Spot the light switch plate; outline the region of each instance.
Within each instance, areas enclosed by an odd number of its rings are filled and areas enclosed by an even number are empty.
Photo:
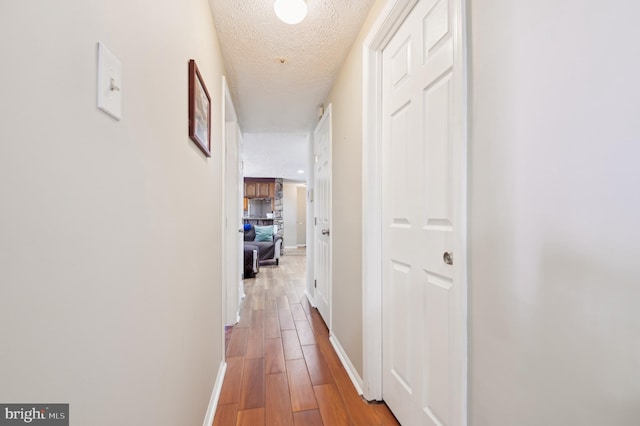
[[[121,117],[122,79],[122,64],[106,47],[103,43],[98,42],[98,67],[97,90],[97,107],[119,121]]]

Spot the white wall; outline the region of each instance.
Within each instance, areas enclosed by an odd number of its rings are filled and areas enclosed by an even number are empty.
[[[309,133],[244,133],[244,147],[243,156],[245,177],[278,177],[290,181],[304,182],[310,175],[306,167],[307,163]],[[303,170],[302,174],[297,172]]]
[[[298,246],[306,246],[307,234],[307,222],[306,218],[307,212],[307,189],[306,185],[299,184],[296,189],[297,189],[297,205],[296,209],[297,215],[297,238],[296,242]]]
[[[61,1],[2,1],[0,16],[0,51],[2,55],[0,109],[0,331],[0,402],[70,402],[71,424],[100,426],[125,425],[201,425],[223,353],[221,302],[221,230],[220,79],[224,70],[210,9],[206,0],[129,1],[125,0],[73,0]],[[189,59],[195,57],[212,97],[212,158],[207,160],[187,136],[187,72]],[[123,62],[123,117],[119,123],[96,109],[96,43],[101,40]]]
[[[470,320],[470,424],[477,426],[602,425],[637,425],[640,418],[640,317],[637,304],[640,299],[640,167],[640,120],[638,115],[640,96],[639,3],[617,0],[604,3],[591,0],[544,1],[506,0],[472,0],[471,5],[471,61],[470,224],[469,316]]]
[[[362,375],[362,223],[362,50],[364,39],[380,12],[385,1],[378,0],[374,4],[350,52],[342,66],[324,105],[332,104],[333,129],[332,142],[332,204],[334,212],[332,218],[332,324],[334,332],[358,374]]]
[[[297,229],[297,190],[298,184],[285,182],[283,185],[283,212],[284,228],[285,242],[284,240],[285,247],[295,248],[297,245],[298,236]]]

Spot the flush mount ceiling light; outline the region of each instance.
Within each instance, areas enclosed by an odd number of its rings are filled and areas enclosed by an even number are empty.
[[[294,25],[302,21],[306,17],[307,11],[307,5],[305,0],[276,0],[274,4],[274,10],[279,19],[288,24]]]

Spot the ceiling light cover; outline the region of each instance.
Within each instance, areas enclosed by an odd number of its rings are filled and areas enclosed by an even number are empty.
[[[306,17],[307,11],[307,5],[305,0],[276,0],[274,4],[274,10],[279,19],[288,24],[294,25],[299,23]]]

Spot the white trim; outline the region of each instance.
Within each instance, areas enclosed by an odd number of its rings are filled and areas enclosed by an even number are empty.
[[[313,295],[307,290],[309,289],[305,289],[304,293],[306,296],[309,302],[312,307],[316,308],[316,306]]]
[[[239,121],[237,115],[235,120],[237,156],[238,166],[238,212],[241,216],[243,209],[244,183],[244,176],[243,151],[244,143]],[[238,322],[240,315],[240,307],[246,295],[244,288],[244,283],[243,268],[244,262],[243,249],[244,243],[240,242],[238,246],[238,263],[237,267],[239,268],[238,277],[239,281],[238,285],[239,291],[239,297]],[[257,265],[257,253],[254,253],[255,265]],[[229,91],[229,98],[233,102]],[[235,105],[233,111],[235,115]],[[241,220],[238,224],[242,224]],[[227,90],[229,90],[228,85],[227,86]]]
[[[333,226],[333,145],[333,123],[332,102],[325,109],[321,122],[327,117],[329,129],[329,139],[328,143],[329,154],[329,181],[328,186],[329,190],[328,199],[329,204],[328,208],[329,216],[329,221],[330,231]],[[329,287],[329,321],[326,323],[330,332],[332,330],[333,318],[333,257],[334,253],[333,246],[333,237],[331,232],[328,237],[329,241],[329,262],[328,271],[329,277],[328,281]]]
[[[222,243],[223,253],[228,253],[230,243],[228,236],[230,224],[228,222],[229,215],[227,202],[229,194],[227,186],[227,178],[226,174],[229,167],[227,156],[227,144],[231,137],[236,144],[236,139],[239,133],[236,112],[228,85],[225,76],[222,76],[221,117],[221,139],[222,171],[222,188],[223,192],[222,201]],[[223,302],[224,306],[223,315],[223,324],[228,325],[234,325],[239,317],[240,308],[242,281],[241,273],[238,282],[229,283],[231,273],[228,269],[227,258],[223,255],[222,261],[223,293]],[[230,295],[229,286],[233,286],[233,294]],[[230,128],[231,126],[235,130],[232,134]],[[228,300],[229,297],[233,297],[233,300]]]
[[[358,395],[363,395],[362,385],[363,383],[362,379],[357,372],[350,359],[342,347],[336,335],[330,332],[329,340],[347,373],[358,393]]]
[[[314,222],[315,212],[315,207],[313,201],[313,193],[315,177],[314,150],[314,139],[313,132],[307,134],[308,163],[307,165],[308,171],[307,177],[306,216],[306,284],[305,293],[311,304],[316,306],[311,295],[314,291],[315,263],[315,238],[314,234],[315,230]]]
[[[221,104],[221,145],[220,149],[221,153],[221,162],[222,166],[221,175],[222,202],[221,204],[222,216],[221,226],[222,230],[221,247],[223,253],[226,253],[227,245],[227,223],[226,176],[227,167],[226,160],[226,134],[227,130],[226,125],[226,97],[227,85],[225,76],[221,76],[222,89]],[[222,289],[222,305],[223,325],[230,325],[227,317],[229,311],[227,296],[227,277],[228,274],[226,257],[223,255],[221,261]],[[224,349],[224,332],[222,339]]]
[[[221,143],[221,198],[222,200],[220,208],[221,218],[220,228],[221,232],[221,252],[225,254],[226,244],[226,162],[225,143]],[[226,353],[225,349],[226,345],[224,327],[227,323],[227,305],[226,260],[223,254],[221,257],[221,307],[220,311],[223,329],[221,335],[220,344],[222,361],[224,364],[226,357]],[[227,86],[225,75],[221,79],[222,92],[221,101],[221,141],[225,140],[226,127],[225,108],[225,90]],[[224,368],[226,369],[226,362]]]
[[[329,226],[332,227],[333,223],[332,195],[333,193],[333,156],[332,141],[333,137],[332,114],[332,104],[330,103],[324,110],[323,114],[313,132],[314,136],[313,149],[315,159],[316,146],[315,131],[328,120],[328,134],[329,138],[328,143],[329,180],[328,187],[328,204]],[[333,238],[330,232],[328,236],[329,253],[328,266],[328,276],[327,281],[329,297],[329,318],[322,317],[330,332],[332,330],[333,294]],[[314,282],[317,278],[318,270],[317,263],[318,253],[314,248]],[[316,242],[318,227],[314,219],[314,245]],[[317,199],[314,203],[314,218],[318,217],[317,211],[318,207]],[[314,189],[316,185],[317,176],[315,174],[315,162],[314,164]],[[317,288],[314,284],[313,294],[315,299]]]
[[[381,205],[382,193],[381,170],[381,131],[382,51],[415,5],[420,0],[388,0],[365,40],[363,44],[363,176],[363,272],[363,397],[368,400],[382,400],[382,241],[381,237],[382,229]],[[453,137],[462,139],[460,157],[464,162],[458,184],[460,188],[459,239],[455,242],[457,269],[456,279],[460,284],[460,310],[464,318],[456,318],[455,328],[459,330],[462,341],[453,342],[457,353],[462,354],[460,375],[451,379],[460,384],[462,393],[453,414],[452,425],[466,425],[468,414],[468,324],[467,297],[468,288],[467,273],[467,195],[469,103],[468,94],[468,66],[467,62],[468,48],[467,39],[466,0],[460,0],[460,8],[456,7],[454,25],[462,24],[454,33],[454,43],[459,43],[460,47],[454,60],[461,71],[454,83],[454,90],[461,90],[462,111],[455,129],[459,130]]]
[[[226,362],[222,361],[219,367],[218,373],[214,385],[205,417],[203,422],[203,426],[211,426],[213,423],[218,403],[222,388],[222,386],[226,372],[227,365]]]
[[[459,121],[455,127],[452,139],[462,141],[453,145],[460,149],[458,159],[462,164],[458,171],[459,182],[454,182],[460,189],[459,209],[455,209],[459,215],[457,222],[457,231],[458,240],[454,242],[454,249],[460,254],[455,256],[460,259],[454,279],[460,284],[460,307],[456,310],[462,313],[462,318],[458,314],[454,326],[459,332],[454,335],[461,337],[461,341],[453,342],[456,352],[462,355],[462,368],[457,371],[461,376],[452,378],[453,383],[459,383],[461,392],[460,400],[456,403],[458,410],[453,409],[452,424],[457,425],[468,425],[468,364],[469,360],[468,345],[468,306],[467,302],[468,292],[468,228],[468,181],[469,159],[468,153],[470,141],[468,132],[469,128],[471,106],[469,102],[469,93],[468,88],[469,76],[468,61],[469,47],[467,16],[467,0],[460,0],[459,7],[454,7],[455,15],[453,22],[454,27],[453,36],[455,57],[454,64],[460,71],[457,75],[457,79],[453,81],[453,90],[462,92],[454,95],[454,99],[462,99],[462,104],[458,105]],[[455,48],[455,43],[459,43],[459,49]],[[455,28],[459,23],[461,28]]]
[[[418,0],[388,0],[365,40],[363,47],[363,168],[363,269],[362,273],[363,279],[363,387],[365,400],[382,400],[382,395],[382,244],[381,235],[382,231],[381,198],[382,188],[381,171],[381,123],[382,51],[398,28],[415,5]]]

